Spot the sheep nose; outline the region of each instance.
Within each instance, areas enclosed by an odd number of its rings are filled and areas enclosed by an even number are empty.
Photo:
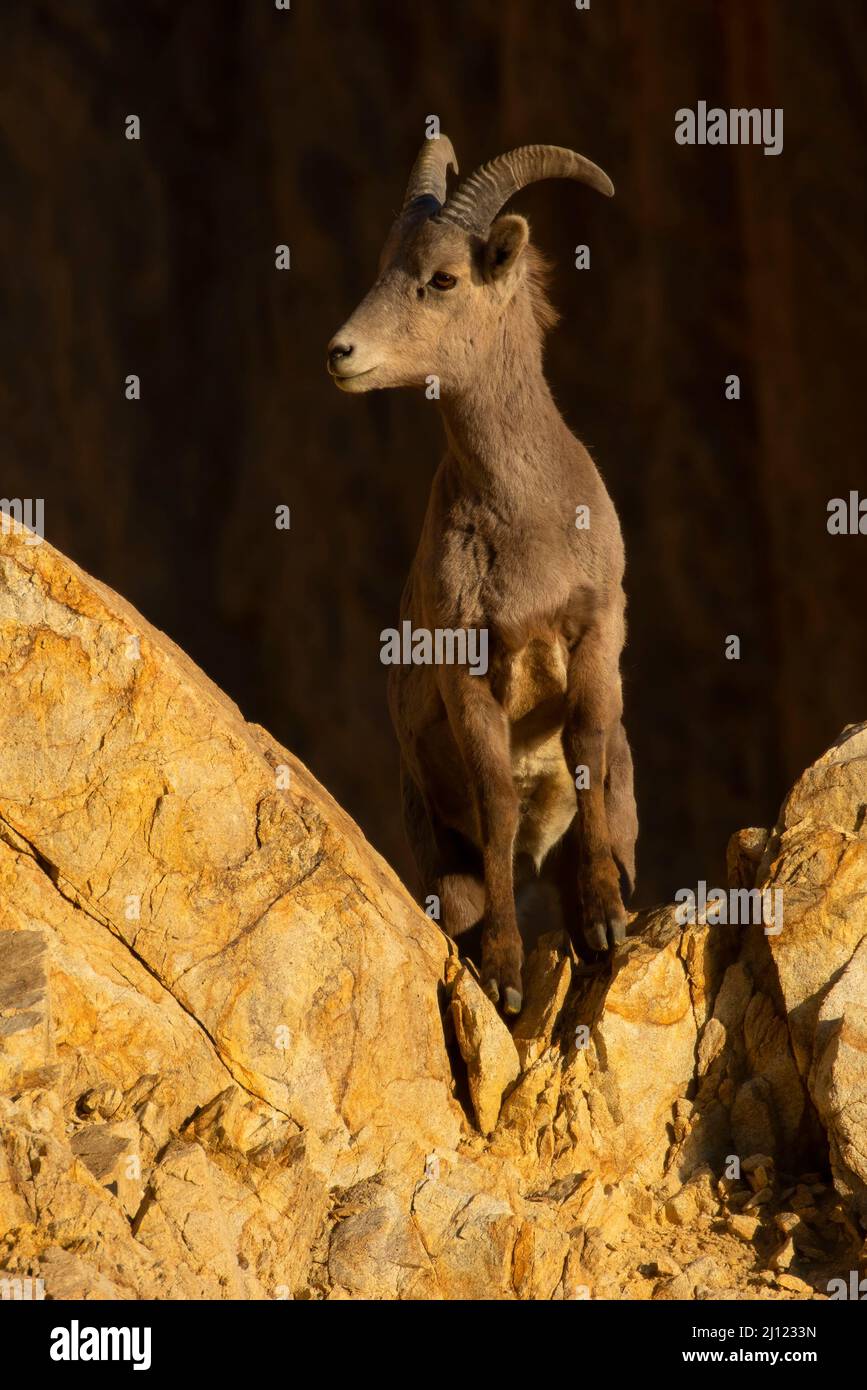
[[[333,368],[351,356],[354,350],[353,345],[340,342],[336,342],[329,345],[328,354],[329,365]]]

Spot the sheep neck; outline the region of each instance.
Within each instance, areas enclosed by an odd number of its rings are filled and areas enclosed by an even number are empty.
[[[542,333],[534,319],[529,296],[518,294],[502,314],[489,348],[473,359],[473,375],[464,385],[443,393],[440,406],[450,452],[466,485],[478,494],[523,507],[533,500],[544,501],[560,478],[564,424],[545,379],[542,366]]]

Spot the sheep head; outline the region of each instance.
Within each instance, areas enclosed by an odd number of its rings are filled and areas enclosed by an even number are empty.
[[[521,215],[499,213],[512,195],[532,182],[553,177],[578,179],[610,197],[614,190],[608,175],[584,157],[562,147],[538,145],[521,147],[484,164],[448,198],[447,175],[458,166],[451,142],[443,135],[423,145],[412,171],[402,207],[383,246],[377,278],[371,290],[328,345],[328,370],[341,390],[354,393],[387,387],[423,386],[432,375],[438,378],[443,391],[458,391],[475,373],[495,338],[502,313],[533,276],[534,263],[529,250],[529,225]]]

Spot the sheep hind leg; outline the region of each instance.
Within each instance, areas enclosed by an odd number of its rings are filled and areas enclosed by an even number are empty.
[[[515,888],[516,910],[525,957],[534,949],[541,937],[565,931],[566,923],[561,906],[561,897],[558,883],[544,864],[539,872],[530,856],[518,855],[515,865]]]
[[[455,833],[444,827],[428,809],[421,792],[403,766],[401,775],[404,827],[417,869],[422,897],[421,904],[451,938],[459,942],[461,953],[478,961],[485,904],[485,892],[481,864],[469,846]]]

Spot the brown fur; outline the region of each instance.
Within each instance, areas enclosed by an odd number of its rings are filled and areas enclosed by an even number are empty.
[[[560,314],[551,301],[548,293],[554,270],[553,262],[529,242],[524,253],[526,286],[534,320],[543,334],[555,327],[560,320]]]
[[[405,823],[426,896],[439,897],[443,927],[456,938],[480,926],[482,981],[510,1013],[521,1008],[522,947],[515,904],[540,877],[549,883],[567,928],[597,950],[615,945],[626,934],[622,891],[632,889],[637,829],[630,750],[623,727],[619,660],[624,639],[623,546],[616,513],[591,458],[563,421],[542,373],[542,337],[557,317],[546,295],[547,263],[529,243],[525,219],[499,216],[485,238],[433,219],[409,219],[387,241],[376,284],[330,345],[332,375],[343,390],[353,392],[439,380],[447,450],[435,475],[418,548],[404,591],[400,616],[418,629],[487,629],[490,669],[483,677],[457,665],[391,667],[389,705],[400,746]],[[431,284],[436,271],[457,277],[455,287],[441,291]],[[575,529],[576,506],[590,506],[590,530]],[[575,768],[589,768],[589,788],[575,792]]]

